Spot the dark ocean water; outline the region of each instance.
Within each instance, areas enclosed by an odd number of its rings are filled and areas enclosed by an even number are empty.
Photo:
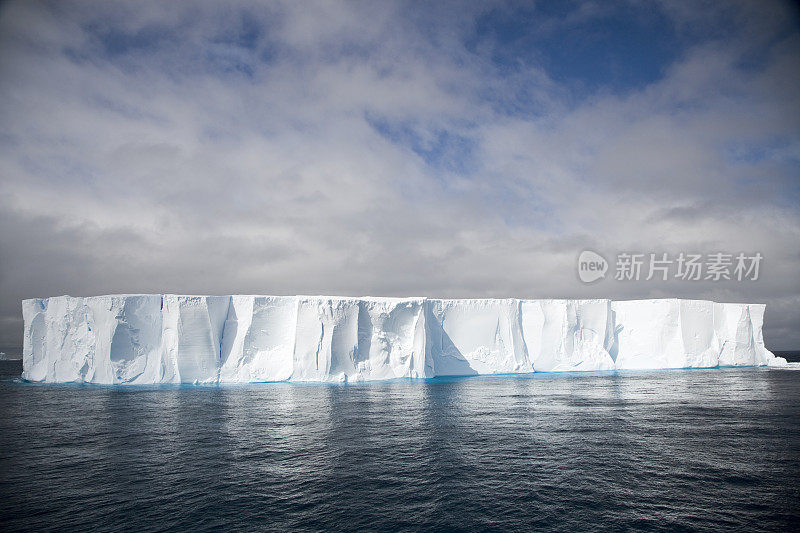
[[[543,374],[519,377],[461,378],[351,385],[266,384],[235,387],[113,387],[33,385],[5,380],[0,385],[0,530],[164,531],[169,530],[510,530],[717,530],[776,531],[795,530],[800,522],[800,370],[722,369],[633,373]]]

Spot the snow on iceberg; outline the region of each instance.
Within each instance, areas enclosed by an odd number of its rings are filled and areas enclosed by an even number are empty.
[[[480,374],[733,366],[786,366],[785,360],[775,357],[764,345],[762,331],[765,306],[760,304],[734,304],[695,300],[662,299],[633,301],[480,299],[368,298],[306,296],[247,296],[116,295],[91,297],[61,297],[23,300],[24,332],[23,377],[30,381],[146,384],[163,383],[235,383],[281,381],[356,381]]]

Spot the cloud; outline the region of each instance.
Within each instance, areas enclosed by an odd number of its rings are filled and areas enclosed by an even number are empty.
[[[0,346],[21,343],[19,299],[68,293],[146,292],[561,297],[591,296],[621,298],[672,296],[767,302],[767,345],[777,349],[800,347],[800,294],[798,180],[800,105],[800,37],[789,5],[634,3],[606,4],[581,3],[557,13],[534,12],[508,3],[441,4],[412,8],[406,3],[241,3],[225,10],[213,3],[124,4],[10,2],[0,10],[0,192]],[[760,251],[765,255],[763,278],[754,283],[602,282],[586,287],[577,280],[574,261],[585,247],[601,252]],[[576,33],[596,31],[594,67],[553,68],[556,50]],[[673,53],[644,49],[657,66],[646,70],[626,61],[642,27],[660,29],[675,45]]]

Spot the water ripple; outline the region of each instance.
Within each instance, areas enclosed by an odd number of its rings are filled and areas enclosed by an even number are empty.
[[[244,529],[287,530],[481,530],[540,529],[556,531],[631,530],[788,530],[799,524],[800,420],[800,382],[792,372],[733,369],[724,370],[404,381],[348,386],[303,386],[271,384],[236,387],[165,387],[139,388],[35,386],[5,381],[0,384],[0,498],[0,528],[6,531],[41,530],[143,531]]]

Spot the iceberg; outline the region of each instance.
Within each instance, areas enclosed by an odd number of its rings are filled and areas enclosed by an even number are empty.
[[[762,333],[765,305],[672,299],[613,301],[606,299],[561,300],[489,299],[457,299],[239,295],[229,296],[161,295],[63,296],[22,301],[24,324],[23,379],[39,382],[79,382],[105,384],[238,383],[282,381],[341,382],[515,373],[755,366],[786,367],[786,360],[775,356],[765,346]]]

